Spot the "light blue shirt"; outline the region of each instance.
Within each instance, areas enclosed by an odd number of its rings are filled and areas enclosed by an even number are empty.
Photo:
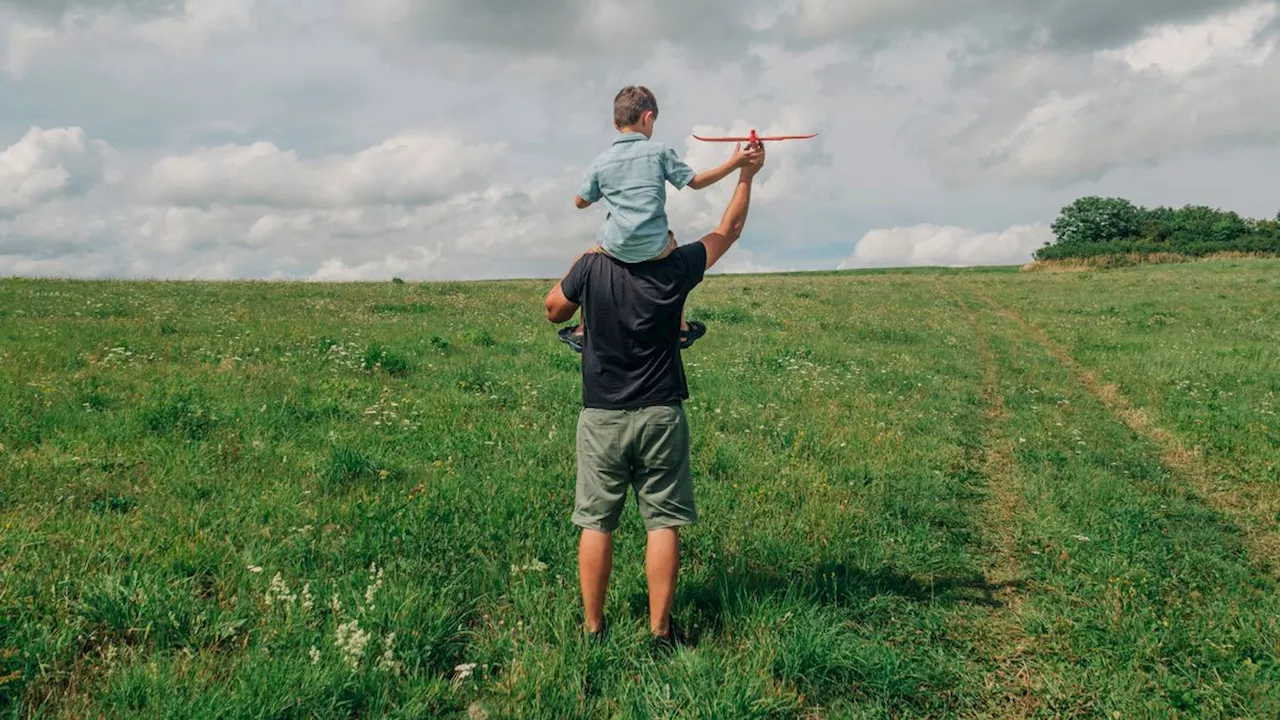
[[[624,262],[643,262],[661,254],[668,242],[668,221],[665,209],[666,197],[666,182],[670,181],[677,189],[683,189],[695,176],[694,171],[676,156],[675,151],[660,143],[651,141],[640,132],[620,134],[611,147],[593,161],[579,193],[583,199],[593,203],[603,199],[609,213],[598,233],[597,241],[610,255]]]

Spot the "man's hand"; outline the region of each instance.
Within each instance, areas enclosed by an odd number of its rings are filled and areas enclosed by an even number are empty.
[[[742,154],[742,160],[739,166],[743,171],[744,178],[748,180],[752,179],[763,167],[766,157],[766,153],[763,142],[758,144],[749,146],[746,152]]]
[[[574,201],[575,206],[579,209],[585,209],[591,206],[592,204],[590,201],[586,200],[580,196],[575,196]]]

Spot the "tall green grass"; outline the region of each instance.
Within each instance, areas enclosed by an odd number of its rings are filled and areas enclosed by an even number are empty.
[[[582,638],[572,507],[579,362],[540,315],[547,282],[386,284],[149,283],[4,280],[0,286],[0,713],[14,717],[985,717],[1275,716],[1280,689],[1275,579],[1241,543],[1240,529],[1161,467],[1158,452],[1132,433],[1016,324],[977,299],[983,295],[1035,322],[1134,400],[1233,469],[1223,483],[1273,481],[1280,448],[1275,398],[1277,262],[1237,261],[1078,274],[934,271],[712,278],[694,293],[689,316],[706,320],[710,333],[686,354],[699,524],[686,531],[676,614],[696,643],[668,658],[648,652],[642,528],[632,504],[617,535],[609,643],[593,647]],[[1012,528],[1020,575],[1010,589],[992,584],[991,485],[1016,476],[1025,507]],[[966,307],[987,339],[1007,412],[999,435],[1017,439],[1010,476],[990,478],[983,458],[992,439],[979,343]],[[1032,685],[1030,711],[1005,673],[1010,655],[1024,663]]]

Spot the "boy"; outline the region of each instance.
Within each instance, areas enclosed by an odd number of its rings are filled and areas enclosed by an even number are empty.
[[[602,198],[610,212],[599,230],[596,244],[589,252],[602,253],[627,264],[664,259],[676,248],[674,234],[669,228],[665,207],[667,181],[680,190],[686,186],[698,191],[714,184],[749,163],[749,156],[737,147],[731,159],[716,169],[697,174],[669,148],[651,140],[658,113],[656,97],[644,86],[627,86],[618,93],[614,102],[614,127],[620,134],[611,147],[595,159],[574,202],[577,208],[584,210]],[[697,322],[691,324],[681,318],[681,347],[686,349],[705,333],[705,326]],[[580,325],[560,331],[560,337],[578,352],[582,352],[583,332]],[[756,153],[757,149],[749,148],[748,153]]]

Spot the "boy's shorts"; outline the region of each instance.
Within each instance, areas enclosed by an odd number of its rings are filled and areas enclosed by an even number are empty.
[[[573,523],[582,528],[612,533],[618,526],[629,488],[634,491],[646,531],[651,531],[693,524],[697,519],[692,483],[689,427],[683,406],[678,403],[632,410],[582,409],[577,426],[577,482]]]

